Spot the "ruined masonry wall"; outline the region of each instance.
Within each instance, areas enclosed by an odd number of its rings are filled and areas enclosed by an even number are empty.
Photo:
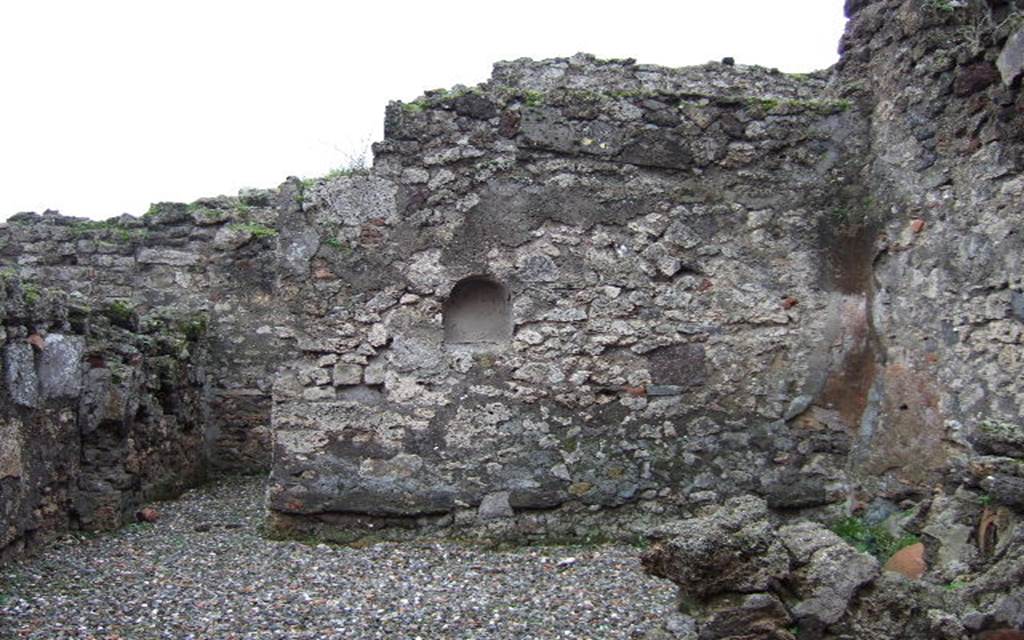
[[[274,389],[275,460],[270,491],[271,526],[281,533],[363,536],[387,525],[498,536],[637,535],[661,519],[744,490],[765,494],[777,508],[806,509],[841,502],[850,488],[844,461],[857,416],[839,415],[818,430],[796,429],[788,421],[838,375],[843,309],[865,305],[864,261],[870,259],[870,242],[834,212],[859,206],[851,182],[860,173],[866,122],[850,103],[824,97],[822,80],[719,65],[675,72],[579,56],[573,59],[499,64],[491,81],[475,89],[436,93],[388,109],[385,141],[377,146],[374,173],[315,184],[283,226],[313,250],[296,272],[313,277],[282,278],[280,294],[296,312],[302,356],[281,371]],[[481,276],[507,290],[512,333],[508,340],[476,344],[445,343],[445,324],[454,288]]]
[[[927,3],[888,1],[848,3],[852,16],[841,46],[843,56],[836,73],[845,96],[860,104],[871,117],[869,163],[862,178],[871,198],[886,212],[873,263],[875,287],[870,323],[876,367],[859,436],[864,494],[898,496],[914,486],[953,483],[986,425],[1019,425],[1024,417],[1024,238],[1020,233],[1024,195],[1024,99],[1019,76],[1024,59],[1018,51],[1016,71],[996,64],[1015,30],[1019,39],[1024,2],[972,3],[953,11],[936,10]]]
[[[141,313],[167,308],[183,312],[205,312],[209,320],[209,368],[211,376],[211,415],[206,435],[213,465],[224,471],[265,471],[269,466],[269,417],[273,370],[285,347],[282,342],[290,326],[273,295],[276,278],[276,211],[273,191],[250,190],[237,197],[208,198],[189,204],[161,203],[140,219],[128,215],[101,222],[50,214],[18,214],[0,228],[0,265],[8,265],[34,286],[74,292],[88,302],[102,305],[116,300]]]
[[[111,529],[133,520],[137,508],[145,501],[174,495],[206,477],[205,426],[207,422],[204,317],[153,315],[141,319],[121,305],[89,308],[57,291],[41,289],[6,270],[0,276],[0,358],[2,365],[0,416],[0,560],[69,529],[84,530]]]
[[[634,535],[742,492],[763,496],[775,513],[826,516],[859,504],[888,513],[904,500],[955,489],[965,477],[1013,503],[1023,481],[1017,466],[995,459],[977,468],[977,443],[993,432],[1014,433],[1022,418],[1021,326],[1024,321],[1021,222],[1024,110],[1019,2],[934,3],[921,0],[850,0],[840,63],[831,71],[794,77],[762,68],[714,64],[675,70],[588,57],[498,63],[490,81],[389,105],[373,169],[304,182],[291,178],[277,189],[156,207],[148,216],[96,223],[49,214],[16,216],[0,228],[0,259],[30,283],[72,291],[99,306],[120,299],[142,316],[160,308],[209,314],[210,415],[205,435],[212,463],[228,469],[271,469],[268,524],[278,535],[409,536],[424,531],[503,537]]]

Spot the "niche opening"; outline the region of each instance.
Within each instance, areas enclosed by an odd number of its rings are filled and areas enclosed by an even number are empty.
[[[442,309],[443,313],[444,343],[454,345],[475,345],[486,346],[507,343],[511,340],[513,325],[509,291],[503,284],[484,276],[472,276],[459,281],[453,288]]]

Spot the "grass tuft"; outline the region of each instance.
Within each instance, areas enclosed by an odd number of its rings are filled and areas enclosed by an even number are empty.
[[[270,227],[256,223],[235,223],[229,226],[233,229],[249,233],[254,237],[258,239],[268,238],[272,238],[278,235],[278,231]]]
[[[884,562],[899,550],[918,542],[918,538],[913,535],[908,535],[897,538],[890,533],[880,524],[869,524],[862,518],[848,516],[833,523],[830,529],[859,551],[869,553]]]

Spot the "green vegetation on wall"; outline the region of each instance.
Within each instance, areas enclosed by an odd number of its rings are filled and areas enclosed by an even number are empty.
[[[270,227],[256,223],[234,223],[230,225],[232,229],[247,233],[258,239],[271,238],[278,235],[278,231]]]
[[[908,535],[896,538],[882,524],[871,524],[862,518],[848,516],[833,523],[830,528],[838,535],[861,552],[869,553],[884,562],[899,550],[920,541],[916,536]]]

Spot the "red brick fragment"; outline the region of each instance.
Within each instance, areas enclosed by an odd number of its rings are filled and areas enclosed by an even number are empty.
[[[159,514],[153,507],[144,507],[137,512],[136,517],[138,522],[155,523],[159,518]]]
[[[918,580],[923,576],[927,568],[924,558],[924,545],[921,543],[916,543],[903,548],[896,552],[886,563],[884,567],[885,571],[897,572],[902,574],[910,580]]]

